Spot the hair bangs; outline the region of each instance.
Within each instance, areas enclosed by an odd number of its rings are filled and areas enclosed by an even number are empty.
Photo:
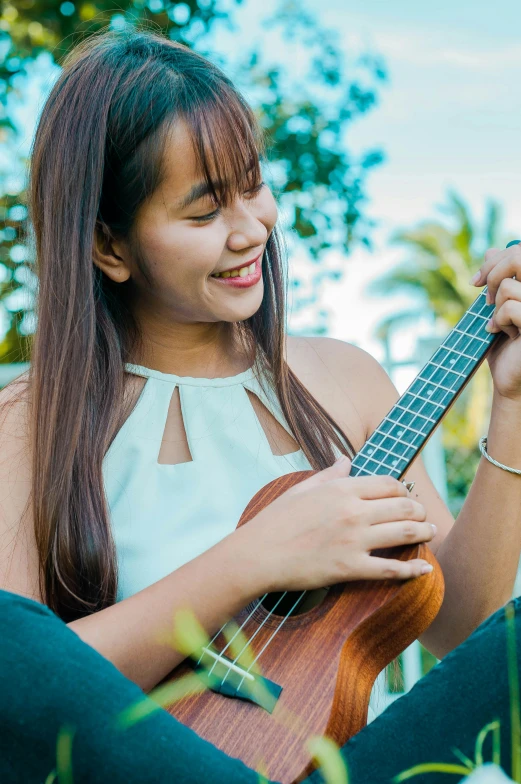
[[[200,96],[201,100],[189,107],[184,113],[185,118],[191,132],[198,168],[216,204],[226,207],[239,195],[259,184],[262,179],[260,164],[265,155],[265,147],[262,132],[253,113],[242,101],[235,91],[228,91],[221,82],[218,92],[207,88],[207,95]]]

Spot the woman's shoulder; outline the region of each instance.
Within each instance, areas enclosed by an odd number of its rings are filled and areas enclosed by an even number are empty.
[[[0,389],[0,438],[10,440],[11,437],[22,437],[27,435],[29,392],[28,380],[29,372],[28,370],[10,382],[4,387]],[[5,451],[2,448],[2,457]]]
[[[398,394],[385,370],[371,354],[357,346],[335,338],[314,336],[309,337],[287,336],[287,362],[299,379],[351,438],[355,450],[360,448],[396,401]]]
[[[29,416],[27,374],[23,374],[0,390],[0,587],[38,600],[38,560],[33,528],[32,509],[30,494],[32,477],[29,429]]]

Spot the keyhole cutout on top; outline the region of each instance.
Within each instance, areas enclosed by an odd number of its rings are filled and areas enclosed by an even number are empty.
[[[169,407],[157,463],[173,465],[193,462],[188,443],[183,419],[180,398],[179,389],[176,385],[172,394]]]
[[[299,445],[295,440],[277,420],[261,401],[256,394],[247,389],[246,391],[259,423],[263,430],[273,455],[280,456],[284,456],[299,451]]]

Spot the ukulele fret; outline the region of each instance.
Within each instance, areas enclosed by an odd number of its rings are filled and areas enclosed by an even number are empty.
[[[475,335],[472,335],[465,331],[462,331],[456,327],[453,329],[453,333],[455,333],[466,336],[472,340],[476,340],[482,343],[488,344],[488,341],[485,339]]]
[[[421,430],[419,430],[410,426],[405,426],[403,422],[399,422],[391,419],[390,416],[392,412],[384,418],[381,426],[374,432],[382,432],[388,435],[393,435],[389,432],[385,431],[382,429],[388,421],[392,426],[397,426],[401,427],[401,434],[399,430],[397,435],[400,436],[406,430],[412,432],[416,435],[418,435],[423,438],[426,434]]]
[[[401,405],[397,403],[395,407],[396,408],[404,411],[405,412],[413,414],[414,416],[418,416],[430,422],[435,423],[436,423],[436,420],[431,418],[431,417],[425,415],[414,411],[408,407],[402,406]]]
[[[439,350],[443,350],[443,349],[447,350],[447,357],[454,353],[458,357],[463,357],[472,361],[476,361],[476,356],[472,355],[469,355],[454,348],[447,348],[445,343],[440,346]],[[452,361],[455,362],[454,358]]]
[[[386,446],[385,443],[388,440],[398,444],[403,444],[407,448],[414,448],[414,444],[404,441],[400,438],[396,436],[391,436],[388,434],[384,434],[380,431],[375,431],[367,443],[376,445],[376,447],[381,447],[386,450],[390,449],[390,446]],[[378,442],[374,442],[373,439],[382,436],[382,441]],[[416,434],[414,434],[413,438],[416,438]]]
[[[489,316],[483,316],[483,315],[479,313],[475,313],[470,310],[469,310],[467,314],[465,314],[466,316],[470,314],[471,315],[475,318],[478,318],[487,321],[489,320]],[[465,315],[462,320],[462,322],[465,317]]]
[[[421,395],[416,393],[410,392],[409,395],[415,399],[420,400],[428,404],[437,406],[438,407],[443,408],[446,407],[442,404],[430,399],[429,397],[424,397]]]
[[[399,477],[403,474],[441,419],[447,409],[460,391],[494,339],[494,335],[484,332],[484,323],[488,321],[495,307],[485,305],[485,296],[483,292],[434,353],[431,359],[424,367],[353,460],[352,475],[370,475],[386,473]]]
[[[438,364],[431,360],[426,367],[426,369],[431,367],[435,369],[433,377],[437,369],[443,370],[446,373],[452,373],[464,379],[468,376],[464,373],[456,371],[452,368],[448,368],[442,365]]]
[[[420,381],[426,384],[430,384],[436,389],[443,390],[452,394],[456,391],[454,388],[446,387],[441,384],[434,384],[431,380],[425,379],[420,375],[418,375],[413,383]]]
[[[375,462],[383,465],[387,456],[391,456],[397,459],[397,460],[401,460],[405,458],[405,455],[397,453],[387,448],[383,448],[377,447],[373,449],[366,450],[366,454],[369,458]],[[409,444],[406,448],[408,449],[413,448]],[[383,456],[383,461],[381,456]]]

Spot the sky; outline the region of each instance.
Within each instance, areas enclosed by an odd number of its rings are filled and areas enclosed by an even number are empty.
[[[379,104],[348,127],[348,148],[355,153],[374,148],[382,148],[387,159],[368,175],[366,213],[378,223],[372,234],[375,249],[370,253],[360,248],[350,253],[343,282],[326,285],[323,303],[331,312],[331,336],[359,344],[381,360],[383,350],[374,336],[375,325],[385,315],[411,304],[405,295],[377,298],[366,293],[367,284],[404,258],[403,251],[389,245],[389,236],[399,228],[411,228],[426,218],[446,220],[436,207],[445,202],[448,189],[454,189],[468,202],[477,221],[482,219],[488,197],[502,202],[505,232],[521,236],[521,52],[520,40],[521,6],[517,0],[498,0],[494,3],[477,0],[438,0],[435,4],[406,0],[359,0],[330,0],[324,5],[308,0],[303,4],[322,26],[331,29],[347,58],[369,50],[383,58],[390,79],[379,87]],[[275,31],[263,29],[262,21],[275,10],[277,0],[244,0],[239,7],[229,0],[236,26],[231,32],[223,25],[216,25],[208,42],[232,60],[256,41],[262,46],[263,56],[276,62],[286,59],[289,67],[299,67]],[[397,358],[403,358],[413,350],[416,332],[410,328],[398,338],[394,348]],[[30,86],[32,106],[46,83],[41,70]],[[24,117],[27,140],[34,117],[34,110]],[[290,261],[290,269],[304,262],[298,251]]]

